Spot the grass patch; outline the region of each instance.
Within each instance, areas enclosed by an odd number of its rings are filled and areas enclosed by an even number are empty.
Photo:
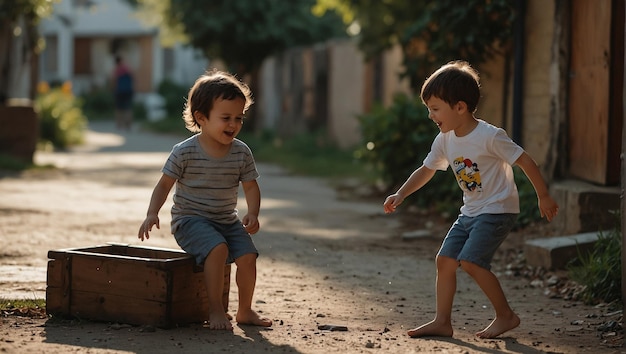
[[[47,318],[46,307],[46,303],[44,299],[31,299],[13,300],[0,298],[0,315],[3,317],[14,316],[36,318]]]
[[[37,308],[35,307],[45,308],[45,299],[27,299],[15,300],[0,298],[0,310],[3,311],[9,310],[17,308]]]
[[[590,253],[583,253],[579,252],[577,259],[572,262],[568,265],[569,274],[572,279],[585,287],[580,296],[586,304],[593,305],[603,302],[608,303],[612,303],[621,306],[622,290],[621,260],[622,240],[621,225],[619,225],[619,212],[615,210],[616,220],[616,227],[606,233],[602,232],[598,232],[598,239]]]

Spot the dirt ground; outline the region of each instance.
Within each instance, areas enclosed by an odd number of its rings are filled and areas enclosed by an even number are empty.
[[[460,272],[453,313],[454,338],[408,338],[405,331],[431,319],[435,308],[434,285],[435,279],[434,256],[448,224],[430,216],[417,213],[409,217],[406,211],[393,215],[383,215],[382,200],[357,198],[351,193],[343,193],[320,180],[293,176],[274,166],[259,164],[262,195],[261,230],[254,238],[260,251],[254,307],[275,322],[270,329],[236,325],[233,332],[209,331],[199,323],[171,329],[164,329],[115,323],[53,319],[2,313],[0,317],[0,353],[221,353],[429,353],[622,353],[621,330],[611,330],[621,325],[621,314],[602,306],[593,307],[566,299],[551,285],[557,282],[559,274],[543,274],[539,277],[519,276],[530,272],[523,266],[521,248],[524,238],[542,236],[528,231],[512,234],[493,264],[512,306],[522,319],[521,326],[492,341],[477,339],[473,334],[489,323],[493,315],[489,302],[469,277]],[[0,250],[0,299],[45,298],[47,250],[86,247],[111,242],[141,244],[136,235],[167,154],[178,138],[152,135],[139,132],[116,133],[109,122],[91,124],[87,144],[68,152],[36,153],[37,164],[52,164],[57,168],[20,173],[3,173],[0,178],[0,234],[4,243]],[[144,245],[157,247],[178,248],[169,231],[171,197],[161,211],[161,227]],[[237,308],[237,289],[233,279],[230,301],[231,312]],[[338,325],[347,327],[347,331],[320,330],[319,325]],[[413,231],[414,238],[401,237],[404,233]]]

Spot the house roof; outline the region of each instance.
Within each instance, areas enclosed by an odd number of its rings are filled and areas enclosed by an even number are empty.
[[[157,32],[158,28],[145,24],[137,17],[137,13],[127,4],[119,0],[94,0],[86,1],[80,6],[75,6],[74,2],[70,0],[63,0],[55,5],[52,15],[43,21],[41,26],[42,32],[46,33],[58,31],[63,27],[67,28],[73,32],[75,36],[127,36],[153,34]]]

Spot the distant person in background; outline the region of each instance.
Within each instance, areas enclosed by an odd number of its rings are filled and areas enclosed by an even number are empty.
[[[117,129],[122,130],[130,130],[132,125],[132,112],[134,88],[133,87],[133,77],[131,71],[125,64],[120,56],[116,56],[115,59],[116,65],[113,76],[115,107],[115,116]]]

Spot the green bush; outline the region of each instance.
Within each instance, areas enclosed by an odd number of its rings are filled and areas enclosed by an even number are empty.
[[[40,139],[45,143],[49,143],[58,148],[66,148],[70,146],[83,143],[87,120],[83,113],[81,102],[77,97],[72,94],[70,83],[65,83],[61,86],[50,89],[45,84],[39,85],[39,92],[35,101],[35,108],[39,116],[40,124]]]
[[[359,156],[374,167],[382,177],[385,184],[389,187],[389,191],[395,191],[422,162],[430,150],[434,138],[439,131],[437,127],[428,117],[427,110],[418,98],[400,94],[395,96],[393,104],[387,109],[380,105],[374,106],[370,113],[359,116],[361,131],[363,139],[363,147],[357,152]],[[447,212],[451,215],[457,215],[461,200],[461,193],[451,173],[439,171],[433,178],[426,187],[415,193],[406,200],[410,203],[422,207],[433,208]]]
[[[132,113],[133,119],[136,121],[145,121],[147,118],[148,114],[146,106],[143,102],[134,102],[133,104]]]
[[[522,170],[516,166],[513,170],[516,184],[518,189],[520,209],[520,214],[518,215],[516,227],[523,227],[531,224],[537,221],[541,220],[537,196],[534,188]]]
[[[111,119],[114,115],[114,106],[115,106],[113,94],[111,90],[104,88],[98,88],[81,95],[80,98],[83,103],[82,108],[84,113],[90,120],[105,119]]]
[[[168,119],[181,119],[189,88],[178,84],[170,80],[166,79],[160,83],[157,91],[165,100],[165,106],[166,114]]]
[[[617,218],[616,228],[610,231],[606,235],[600,231],[598,235],[599,239],[594,245],[592,251],[587,253],[579,251],[577,258],[568,265],[569,276],[578,283],[584,286],[584,288],[580,295],[583,301],[587,304],[596,304],[601,302],[610,303],[614,302],[620,305],[622,297],[621,281],[622,261],[621,257],[622,243],[622,234],[618,216]],[[618,212],[614,213],[619,216]]]

